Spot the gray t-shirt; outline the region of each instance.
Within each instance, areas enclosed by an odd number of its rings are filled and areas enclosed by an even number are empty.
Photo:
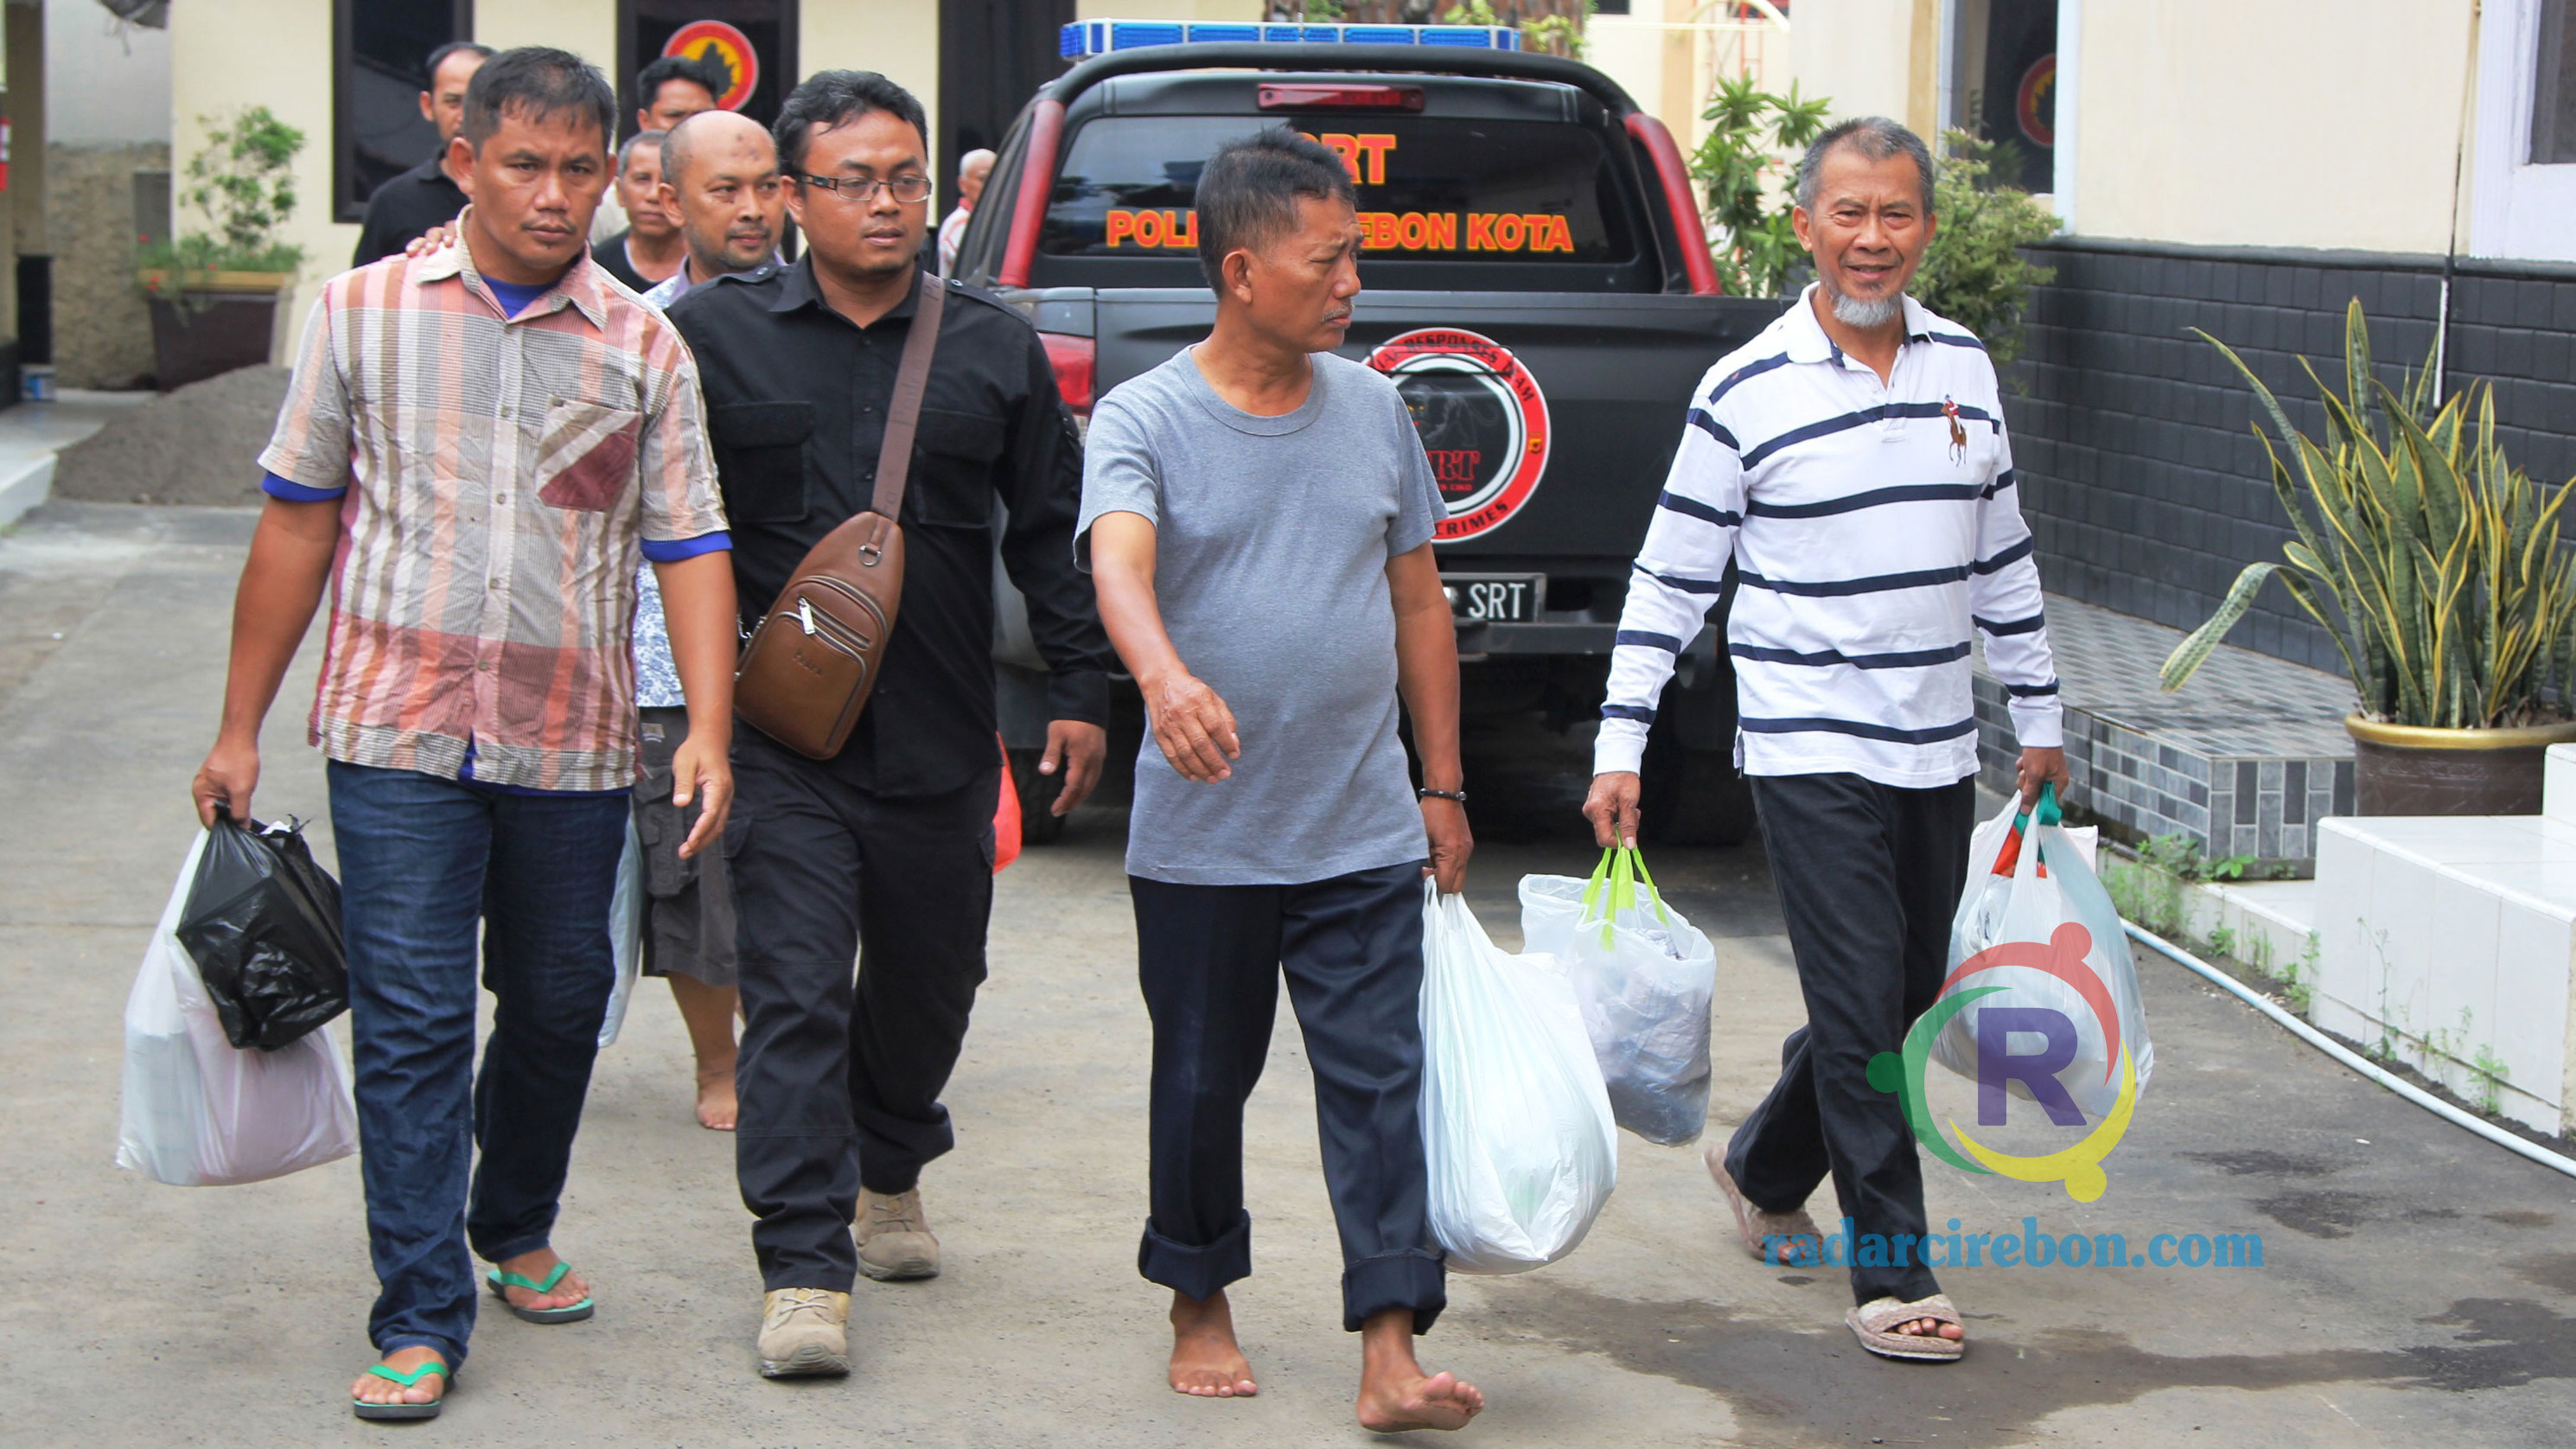
[[[1184,665],[1222,697],[1236,718],[1242,753],[1223,782],[1192,783],[1174,771],[1149,733],[1139,753],[1127,861],[1130,874],[1184,885],[1297,884],[1426,858],[1426,837],[1399,734],[1395,629],[1386,565],[1431,540],[1443,508],[1418,436],[1396,387],[1371,369],[1330,354],[1315,354],[1312,391],[1300,409],[1274,418],[1244,413],[1219,398],[1187,351],[1114,389],[1097,404],[1087,439],[1077,555],[1087,568],[1089,528],[1105,512],[1135,512],[1156,523],[1155,591],[1165,627]]]

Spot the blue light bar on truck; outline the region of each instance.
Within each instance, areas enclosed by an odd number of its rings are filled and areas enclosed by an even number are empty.
[[[1063,26],[1060,37],[1060,56],[1073,61],[1143,47],[1191,44],[1243,44],[1280,43],[1441,46],[1503,50],[1520,50],[1520,34],[1511,26],[1340,24],[1148,21],[1105,19],[1074,22]]]

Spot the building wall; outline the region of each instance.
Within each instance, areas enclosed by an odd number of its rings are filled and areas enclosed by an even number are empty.
[[[137,172],[167,185],[171,151],[167,142],[57,144],[49,145],[45,237],[51,260],[53,311],[53,362],[59,387],[127,389],[140,386],[156,367],[146,299],[135,278]]]
[[[1928,134],[1934,116],[1913,117],[1909,114],[1918,69],[1929,72],[1934,56],[1917,57],[1919,46],[1937,51],[1937,33],[1917,34],[1916,0],[1829,0],[1796,6],[1791,13],[1790,70],[1805,96],[1830,98],[1835,119],[1879,114],[1900,119]]]
[[[2461,142],[2474,0],[2091,0],[2084,4],[2078,94],[2076,229],[2082,234],[2193,243],[2440,252],[2451,230],[2453,176]]]
[[[47,109],[50,140],[57,144],[169,142],[172,118],[167,100],[170,81],[171,36],[167,30],[122,25],[97,3],[55,3],[45,7],[44,50],[48,87]]]
[[[307,253],[299,285],[281,314],[277,356],[283,362],[322,281],[342,269],[355,246],[358,227],[332,222],[322,199],[330,194],[332,102],[330,0],[226,0],[221,4],[173,4],[167,43],[172,148],[183,160],[204,142],[200,115],[227,113],[260,102],[308,135],[294,172],[304,203],[285,235]],[[882,70],[915,90],[936,121],[938,58],[937,0],[804,0],[800,7],[799,60],[805,71],[842,67]],[[616,0],[510,0],[476,6],[476,39],[497,48],[541,44],[572,50],[606,69],[616,61]],[[1195,0],[1201,9],[1228,16],[1247,8],[1240,0]],[[1130,10],[1193,0],[1142,0]],[[202,225],[202,218],[180,217],[181,226]]]
[[[2231,344],[2279,395],[2297,426],[2321,437],[2322,412],[2300,358],[2340,391],[2345,307],[2358,297],[2372,323],[2374,353],[2388,382],[2427,362],[2439,309],[2441,259],[2426,255],[2181,247],[2086,239],[2039,249],[2058,274],[2033,300],[2026,357],[2015,369],[2023,395],[2006,394],[2016,460],[2050,590],[2186,630],[2203,622],[2245,564],[2278,559],[2291,531],[2273,493],[2251,393],[2219,353],[2188,330],[2200,327]],[[2493,380],[2500,441],[2511,460],[2545,483],[2576,476],[2576,268],[2461,260],[2454,282],[2447,354],[2452,387]],[[2331,640],[2272,584],[2230,641],[2333,672],[2344,668]]]
[[[331,0],[232,0],[216,5],[181,2],[170,7],[172,151],[178,169],[205,144],[205,117],[221,120],[252,104],[265,104],[282,121],[303,131],[307,139],[292,168],[300,203],[282,238],[305,249],[299,287],[280,304],[275,356],[285,358],[322,281],[345,267],[357,240],[358,226],[330,221],[333,109]],[[173,217],[179,231],[204,230],[209,219],[181,206]]]
[[[806,73],[835,68],[877,70],[905,86],[922,102],[933,138],[941,134],[938,115],[939,65],[939,11],[937,0],[860,4],[844,0],[801,0],[800,63]],[[948,174],[947,158],[932,156],[933,175]]]
[[[166,187],[170,163],[170,36],[167,31],[120,25],[99,6],[57,3],[44,9],[46,144],[41,245],[52,261],[53,363],[60,387],[120,388],[137,386],[154,368],[148,309],[133,274],[137,235],[136,178]]]

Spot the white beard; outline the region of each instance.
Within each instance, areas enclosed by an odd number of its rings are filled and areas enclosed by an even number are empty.
[[[1877,300],[1855,299],[1842,294],[1826,284],[1824,291],[1834,316],[1847,325],[1858,328],[1871,329],[1884,326],[1901,315],[1902,298],[1900,294]]]

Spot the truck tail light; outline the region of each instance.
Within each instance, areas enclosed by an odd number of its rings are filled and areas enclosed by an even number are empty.
[[[1096,381],[1096,348],[1093,338],[1041,331],[1039,336],[1054,372],[1063,399],[1074,412],[1087,418],[1093,406]]]
[[[1374,84],[1280,83],[1259,85],[1257,92],[1260,109],[1350,109],[1419,112],[1424,109],[1424,92],[1421,87]]]

